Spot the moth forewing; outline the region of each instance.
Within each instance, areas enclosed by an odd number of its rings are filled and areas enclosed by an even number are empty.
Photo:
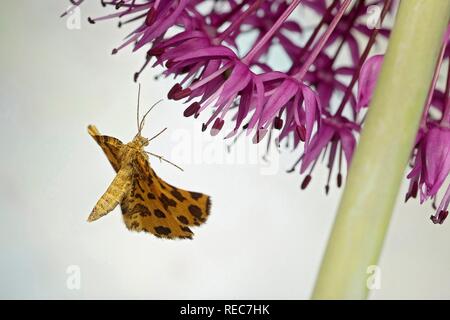
[[[100,146],[110,162],[116,172],[120,170],[121,165],[121,161],[120,156],[122,148],[124,145],[119,139],[109,136],[101,135],[97,128],[93,125],[88,125],[88,132],[92,137]]]
[[[96,127],[97,126],[92,125],[88,125],[88,133],[95,139],[96,136],[100,136],[100,133]]]
[[[106,191],[98,201],[88,218],[88,221],[91,222],[96,220],[107,214],[115,208],[122,200],[125,195],[129,192],[131,185],[132,166],[128,165],[129,166],[123,166],[118,172],[115,177]]]

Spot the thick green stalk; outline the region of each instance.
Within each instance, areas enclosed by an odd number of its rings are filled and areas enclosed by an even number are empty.
[[[368,291],[366,282],[369,277],[368,267],[377,264],[408,159],[411,151],[441,45],[444,32],[450,17],[450,0],[402,0],[400,5],[386,55],[364,128],[352,162],[346,185],[313,294],[312,299],[367,299]]]

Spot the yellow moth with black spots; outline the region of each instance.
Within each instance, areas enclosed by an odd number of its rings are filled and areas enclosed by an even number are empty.
[[[210,197],[204,194],[185,190],[172,186],[157,176],[150,165],[148,155],[153,155],[162,160],[170,162],[143,149],[155,138],[162,133],[165,129],[150,139],[141,136],[141,132],[144,124],[144,120],[150,109],[139,123],[139,97],[138,99],[138,132],[132,141],[125,144],[113,137],[102,135],[93,124],[88,127],[88,132],[101,147],[116,172],[116,176],[106,191],[98,201],[87,220],[94,221],[107,214],[120,204],[124,221],[128,229],[136,231],[142,231],[151,233],[160,238],[175,239],[192,239],[193,233],[189,227],[200,225],[206,221],[210,212]]]

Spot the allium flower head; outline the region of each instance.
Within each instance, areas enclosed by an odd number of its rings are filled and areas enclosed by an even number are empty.
[[[383,25],[384,18],[394,10],[393,0],[370,0],[362,1],[340,0],[163,0],[112,0],[100,2],[112,12],[88,20],[93,23],[117,18],[121,27],[135,25],[124,42],[112,50],[115,55],[128,46],[134,51],[146,49],[146,58],[142,68],[134,74],[135,80],[150,67],[163,68],[162,74],[177,80],[166,96],[170,99],[182,101],[187,104],[182,111],[185,117],[203,118],[202,130],[217,135],[225,130],[224,138],[230,138],[244,132],[251,135],[254,143],[259,143],[268,134],[279,144],[284,140],[299,156],[295,166],[304,177],[301,188],[308,186],[314,169],[321,158],[325,159],[329,174],[325,189],[328,194],[333,169],[337,164],[337,185],[341,186],[343,179],[343,160],[349,165],[382,67],[383,55],[371,55],[374,46],[380,37],[388,38],[391,30]],[[421,202],[430,199],[435,200],[439,190],[446,186],[446,192],[432,221],[439,224],[445,219],[450,199],[450,190],[444,183],[450,169],[450,135],[449,131],[450,103],[450,73],[443,69],[443,60],[450,60],[450,27],[441,50],[441,53],[411,157],[412,168],[407,177],[411,183],[405,199],[420,196]],[[366,23],[368,8],[374,5],[382,8],[378,28],[369,28]],[[316,15],[318,23],[312,26],[306,19],[297,19],[297,14],[305,12]],[[447,82],[444,89],[437,87],[437,80],[440,73],[446,74]],[[279,67],[273,60],[282,51],[283,67]],[[71,0],[73,7],[84,2]],[[440,117],[432,116],[437,111]]]

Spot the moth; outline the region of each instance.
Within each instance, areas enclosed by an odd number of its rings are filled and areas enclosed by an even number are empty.
[[[113,210],[116,206],[120,205],[124,222],[129,230],[149,232],[159,238],[176,239],[192,239],[193,233],[190,227],[199,226],[206,221],[209,215],[211,206],[210,197],[202,193],[188,191],[172,186],[159,177],[150,166],[149,155],[153,155],[166,162],[171,162],[159,156],[144,150],[145,146],[167,129],[165,129],[150,139],[141,136],[145,118],[154,106],[147,111],[147,112],[139,122],[139,93],[137,119],[138,132],[132,141],[125,144],[116,138],[100,134],[96,127],[92,125],[88,125],[88,132],[103,150],[117,174],[110,185],[98,201],[88,218],[89,222],[95,221]]]

